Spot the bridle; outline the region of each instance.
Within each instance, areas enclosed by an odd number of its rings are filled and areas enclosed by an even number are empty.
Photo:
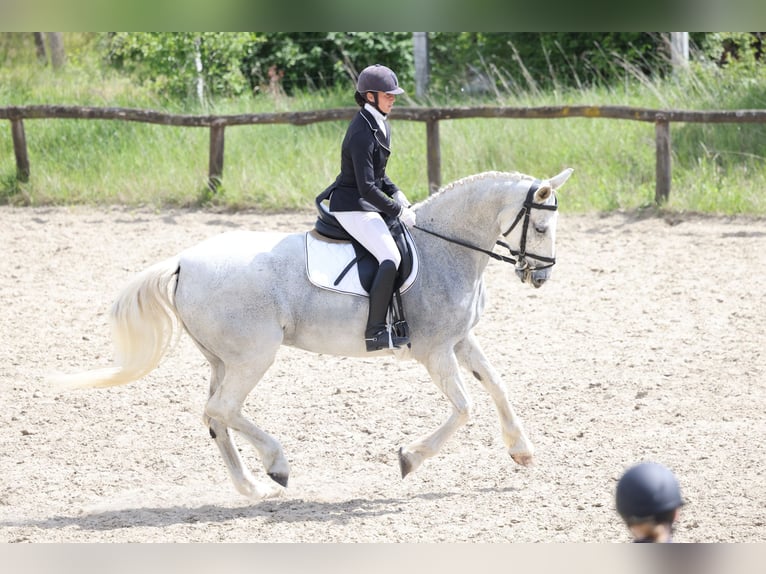
[[[534,202],[534,195],[542,183],[540,180],[535,180],[530,187],[523,205],[510,226],[502,235],[506,238],[515,228],[523,220],[519,250],[514,250],[506,242],[499,240],[495,244],[507,248],[513,257],[508,257],[458,239],[451,238],[416,225],[414,227],[429,234],[440,238],[444,240],[488,255],[494,259],[515,265],[517,270],[530,272],[550,268],[555,264],[555,257],[548,257],[526,252],[526,242],[531,212],[534,208],[549,211],[556,211],[558,206],[556,198],[554,194],[554,204],[550,205]],[[527,260],[531,258],[544,264],[531,267]]]

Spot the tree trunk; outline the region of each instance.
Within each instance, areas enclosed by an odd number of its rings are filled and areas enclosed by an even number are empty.
[[[48,32],[47,34],[49,46],[51,54],[51,61],[53,69],[60,69],[65,64],[65,54],[63,38],[63,32]]]
[[[414,61],[415,67],[416,97],[421,98],[425,97],[428,93],[429,77],[428,44],[428,37],[426,32],[413,32]]]
[[[671,32],[670,35],[671,61],[674,73],[677,74],[684,71],[688,68],[689,60],[689,36],[688,32]]]
[[[44,36],[42,32],[34,32],[34,37],[36,49],[36,53],[38,61],[43,65],[47,65],[47,53],[45,45],[45,40]]]

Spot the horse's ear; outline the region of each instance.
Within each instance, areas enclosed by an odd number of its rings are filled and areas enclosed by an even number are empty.
[[[534,195],[534,199],[535,203],[544,203],[551,195],[553,190],[550,184],[546,184],[541,185],[536,191]]]
[[[562,186],[570,177],[574,170],[571,168],[567,168],[560,173],[549,180],[552,187],[555,190]]]

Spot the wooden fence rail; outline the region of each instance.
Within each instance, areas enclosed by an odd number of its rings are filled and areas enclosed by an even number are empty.
[[[429,191],[434,192],[441,184],[441,160],[439,130],[439,121],[474,118],[535,119],[579,118],[628,120],[654,123],[656,144],[656,176],[655,201],[660,204],[669,198],[671,175],[671,151],[670,122],[717,123],[766,123],[766,110],[753,109],[704,111],[664,110],[619,106],[578,106],[507,107],[444,107],[438,108],[396,107],[391,114],[392,119],[424,122],[426,126]],[[17,170],[17,178],[22,181],[29,180],[30,168],[23,120],[40,119],[82,119],[127,121],[186,127],[206,127],[210,129],[210,143],[208,176],[211,189],[216,189],[223,176],[225,127],[261,124],[281,124],[304,125],[320,122],[350,120],[356,112],[356,108],[342,108],[301,112],[289,112],[219,115],[179,115],[141,109],[50,105],[0,107],[0,119],[10,120]]]

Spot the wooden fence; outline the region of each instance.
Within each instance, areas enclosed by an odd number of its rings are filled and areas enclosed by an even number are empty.
[[[656,176],[655,201],[660,204],[668,199],[671,185],[671,149],[670,122],[719,123],[766,123],[766,110],[737,110],[703,111],[663,110],[618,106],[579,106],[508,107],[444,107],[438,108],[396,107],[391,114],[392,119],[424,122],[426,126],[428,183],[430,191],[435,191],[441,184],[441,162],[439,128],[439,121],[473,118],[538,119],[576,118],[615,119],[647,122],[655,124],[656,156]],[[303,112],[264,113],[231,115],[177,115],[148,110],[126,108],[34,105],[0,107],[0,119],[10,120],[17,170],[17,179],[27,181],[31,175],[23,120],[42,119],[83,119],[128,121],[187,127],[207,127],[210,131],[209,165],[208,172],[210,188],[215,191],[223,176],[225,127],[261,124],[283,124],[302,125],[329,121],[350,120],[356,112],[357,108],[344,108]]]

